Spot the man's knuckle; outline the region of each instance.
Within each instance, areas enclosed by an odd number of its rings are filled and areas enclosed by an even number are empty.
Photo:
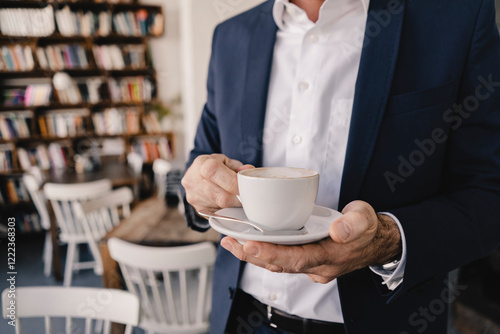
[[[181,185],[186,189],[191,187],[192,185],[191,179],[188,177],[183,177],[181,180]]]
[[[227,207],[229,207],[232,203],[232,201],[229,194],[223,192],[219,192],[216,196],[216,197],[215,201],[218,206],[222,208]]]
[[[226,156],[220,153],[215,153],[211,155],[211,159],[212,158],[220,160],[223,160],[225,157]]]
[[[208,180],[212,180],[219,166],[219,164],[216,160],[212,159],[206,159],[202,164],[200,168],[200,172],[203,177]]]
[[[201,156],[197,156],[193,161],[192,166],[196,166],[202,164],[206,159],[207,161],[208,157],[207,155],[199,155]]]

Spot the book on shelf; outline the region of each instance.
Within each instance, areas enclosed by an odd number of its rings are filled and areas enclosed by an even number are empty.
[[[17,177],[8,177],[5,182],[5,194],[9,204],[15,204],[21,202],[29,202],[30,198],[29,194],[21,178]]]
[[[53,142],[49,144],[48,149],[51,168],[56,170],[65,168],[68,166],[68,162],[70,158],[70,150],[69,146],[57,142]]]
[[[83,102],[90,103],[96,103],[107,98],[106,89],[106,84],[103,78],[99,77],[82,77],[70,78],[66,80],[66,84],[61,84],[63,85],[56,84],[56,76],[54,76],[54,86],[56,90],[59,102],[63,104],[79,104]],[[61,72],[56,74],[66,74]]]
[[[43,170],[47,170],[50,169],[50,160],[48,150],[45,144],[40,144],[35,147],[26,147],[28,148],[21,147],[17,148],[17,154],[19,165],[23,171],[28,171],[31,167],[36,166]]]
[[[85,69],[89,68],[89,62],[86,50],[83,45],[76,43],[66,44],[48,45],[44,47],[37,47],[36,52],[41,69],[57,71],[67,69]]]
[[[146,35],[158,36],[163,33],[163,16],[161,12],[148,11],[145,9],[140,9],[136,11],[126,11],[113,13],[113,25],[114,31],[118,34],[128,36],[148,36]]]
[[[4,87],[2,90],[2,97],[1,95],[2,101],[2,106],[19,106],[24,105],[24,99],[26,88],[12,87]]]
[[[140,44],[117,45],[113,44],[111,45],[94,45],[93,50],[94,58],[98,67],[101,69],[110,70],[121,70],[127,68],[142,68],[146,67],[146,45]]]
[[[0,8],[0,32],[5,35],[10,36],[19,36],[40,37],[52,35],[55,29],[53,7],[49,5],[42,8]]]
[[[14,45],[5,45],[0,48],[0,71],[29,71],[33,69],[35,64],[34,61],[32,49],[29,45],[24,45],[16,44]]]
[[[132,151],[140,154],[145,162],[152,162],[156,159],[161,158],[167,160],[171,159],[173,155],[169,141],[163,137],[158,138],[143,138],[137,139],[133,142],[132,147]]]
[[[0,137],[5,140],[8,140],[18,138],[27,138],[31,136],[30,129],[30,124],[33,117],[33,111],[17,111],[15,112],[0,112]]]
[[[19,77],[15,76],[11,78],[9,77],[2,78],[0,82],[0,93],[1,105],[5,107],[16,106],[39,106],[46,105],[50,102],[52,94],[52,85],[50,79],[51,78],[34,76],[32,77]]]
[[[162,131],[157,112],[152,111],[142,115],[142,122],[146,132],[149,133],[161,133]]]
[[[125,156],[126,152],[126,146],[125,139],[123,138],[117,137],[119,138],[105,138],[100,141],[101,149],[99,153],[100,157],[107,156]]]
[[[52,93],[52,84],[29,84],[26,88],[24,95],[24,106],[40,106],[49,105]]]
[[[64,36],[84,36],[88,37],[93,36],[106,36],[110,34],[111,30],[111,12],[107,10],[97,12],[80,10],[74,11],[67,5],[62,8],[55,11],[55,18],[59,32]]]
[[[0,144],[0,172],[11,172],[13,169],[14,164],[13,163],[13,156],[14,146],[11,142],[7,144]]]
[[[140,133],[139,120],[139,109],[134,107],[124,107],[122,108],[109,108],[92,113],[92,117],[95,133],[99,135],[135,134]]]
[[[49,111],[38,117],[40,133],[42,137],[55,137],[62,138],[88,134],[87,133],[88,124],[87,119],[90,113],[89,109],[81,108],[79,109],[64,109],[53,111]]]
[[[150,102],[155,94],[154,90],[155,88],[153,82],[149,79],[142,76],[135,77],[120,77],[118,78],[108,77],[108,86],[111,99],[114,102],[136,102],[140,103],[145,102]]]

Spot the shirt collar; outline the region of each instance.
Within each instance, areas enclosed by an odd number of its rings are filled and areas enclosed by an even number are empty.
[[[284,27],[283,22],[283,17],[286,7],[287,6],[291,5],[290,0],[275,0],[275,2],[273,8],[273,17],[275,22],[278,27],[281,31]],[[361,1],[365,11],[368,12],[368,11],[370,0],[325,0],[325,3],[331,1],[339,2],[348,3],[356,1]]]

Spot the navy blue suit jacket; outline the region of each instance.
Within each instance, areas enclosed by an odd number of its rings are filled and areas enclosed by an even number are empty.
[[[367,267],[338,278],[342,309],[348,333],[445,333],[447,302],[461,291],[448,291],[445,275],[449,271],[487,254],[499,244],[500,234],[500,41],[495,22],[494,0],[371,0],[356,90],[340,196],[341,207],[353,200],[360,199],[368,202],[378,211],[390,211],[398,217],[405,231],[408,253],[404,281],[395,291],[388,291]],[[272,17],[273,0],[269,0],[251,10],[220,24],[214,33],[208,80],[208,99],[202,114],[189,164],[200,154],[222,153],[240,161],[258,166],[262,163],[262,135],[271,63],[277,28]],[[215,269],[211,333],[223,334],[243,264],[219,246]],[[203,223],[188,206],[188,220],[194,228]]]

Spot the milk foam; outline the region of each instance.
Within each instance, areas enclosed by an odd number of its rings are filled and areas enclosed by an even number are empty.
[[[246,170],[240,173],[246,176],[254,177],[267,178],[271,178],[286,179],[310,177],[319,174],[315,171],[306,169],[295,168],[281,167],[266,167],[262,168],[258,168],[254,169]]]

